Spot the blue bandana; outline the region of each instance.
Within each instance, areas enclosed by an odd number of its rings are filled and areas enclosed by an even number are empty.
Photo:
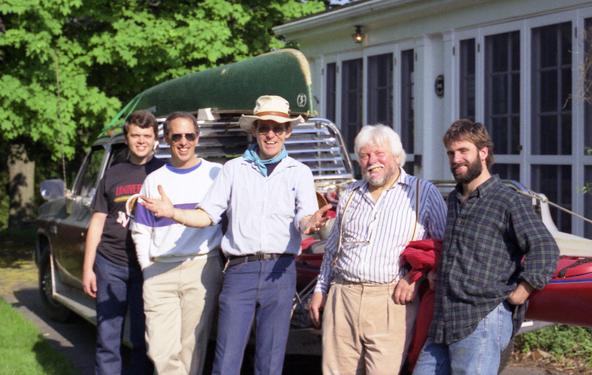
[[[263,160],[258,155],[259,148],[257,144],[251,144],[244,153],[243,156],[245,159],[255,164],[255,165],[263,176],[267,177],[267,169],[266,165],[280,162],[283,159],[289,155],[283,145],[280,152],[276,156],[271,159]]]

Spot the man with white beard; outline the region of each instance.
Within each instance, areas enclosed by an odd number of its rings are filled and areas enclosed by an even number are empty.
[[[362,128],[355,140],[355,149],[364,179],[353,183],[341,193],[336,220],[328,239],[318,281],[310,306],[310,317],[318,328],[321,324],[321,312],[326,305],[323,315],[323,374],[398,374],[410,341],[417,308],[415,283],[410,283],[400,265],[399,256],[411,239],[443,239],[447,209],[439,191],[430,183],[407,174],[402,168],[406,156],[399,137],[391,128],[383,125],[367,126]]]

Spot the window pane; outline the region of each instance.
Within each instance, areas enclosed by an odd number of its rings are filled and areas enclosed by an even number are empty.
[[[532,33],[532,79],[533,83],[532,90],[532,149],[534,154],[571,154],[572,150],[571,101],[572,90],[571,86],[572,50],[571,23],[552,25],[534,29]]]
[[[460,117],[474,119],[475,115],[475,39],[468,39],[460,41]]]
[[[517,181],[521,180],[520,179],[520,166],[517,164],[499,164],[495,163],[492,167],[492,174],[497,174],[500,178],[505,179],[509,179]]]
[[[414,154],[414,96],[413,92],[414,82],[414,50],[407,50],[401,52],[401,135],[400,133],[403,146],[407,153]]]
[[[331,63],[326,65],[326,117],[334,123],[336,119],[336,63]]]
[[[584,196],[584,209],[585,217],[592,218],[592,166],[585,166],[585,172],[586,192]],[[592,224],[585,222],[585,237],[592,239]]]
[[[363,79],[362,75],[363,71],[363,59],[355,59],[342,62],[343,71],[342,69],[342,119],[341,129],[349,151],[353,151],[353,145],[355,137],[362,124],[362,97],[363,87],[362,85]]]
[[[592,18],[585,19],[585,49],[586,51],[584,59],[585,79],[585,88],[584,90],[585,104],[584,138],[585,136],[584,151],[585,154],[592,155],[592,47]]]
[[[519,31],[494,35],[485,37],[485,123],[492,136],[497,154],[520,154],[520,123],[514,119],[520,117],[520,57]]]
[[[393,80],[392,76],[393,66],[393,58],[391,53],[382,55],[370,56],[368,59],[368,123],[372,124],[381,123],[385,125],[392,126],[393,123],[392,118],[393,114],[392,107],[393,94],[392,90]]]
[[[571,184],[571,166],[567,165],[532,165],[532,187],[534,191],[545,194],[551,201],[556,203],[565,208],[572,209]],[[562,231],[571,233],[571,215],[552,207],[550,207],[552,217],[557,227]]]
[[[105,150],[101,147],[93,150],[86,160],[84,168],[80,176],[75,190],[75,194],[86,198],[94,198],[95,189],[99,174],[101,170],[102,161],[105,153]]]

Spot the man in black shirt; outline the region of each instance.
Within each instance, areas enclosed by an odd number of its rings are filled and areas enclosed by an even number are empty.
[[[458,184],[448,197],[448,212],[441,259],[438,265],[434,314],[428,337],[415,368],[414,375],[435,374],[497,374],[501,354],[511,339],[513,328],[512,312],[519,306],[523,305],[533,290],[543,288],[554,272],[559,252],[556,243],[532,207],[530,199],[519,194],[503,184],[497,176],[491,176],[489,169],[493,161],[493,144],[483,124],[463,119],[452,124],[443,138],[452,172]]]
[[[125,318],[128,308],[130,312],[130,334],[133,347],[130,362],[130,367],[134,374],[149,374],[153,372],[152,365],[146,354],[145,334],[145,322],[142,294],[143,279],[128,226],[129,218],[126,214],[125,205],[127,198],[139,192],[146,175],[163,165],[161,161],[152,156],[158,132],[158,127],[155,117],[148,111],[136,111],[129,116],[123,128],[125,139],[129,152],[128,160],[108,168],[99,184],[92,206],[93,211],[86,238],[82,281],[84,293],[96,299],[97,325],[97,334],[95,368],[95,374],[115,375],[122,373],[121,340]]]

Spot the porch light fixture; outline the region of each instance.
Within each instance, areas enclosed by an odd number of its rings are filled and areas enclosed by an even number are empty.
[[[360,25],[355,25],[355,30],[354,34],[352,34],[353,41],[358,44],[363,42],[365,34],[363,32],[362,27],[364,26]]]

